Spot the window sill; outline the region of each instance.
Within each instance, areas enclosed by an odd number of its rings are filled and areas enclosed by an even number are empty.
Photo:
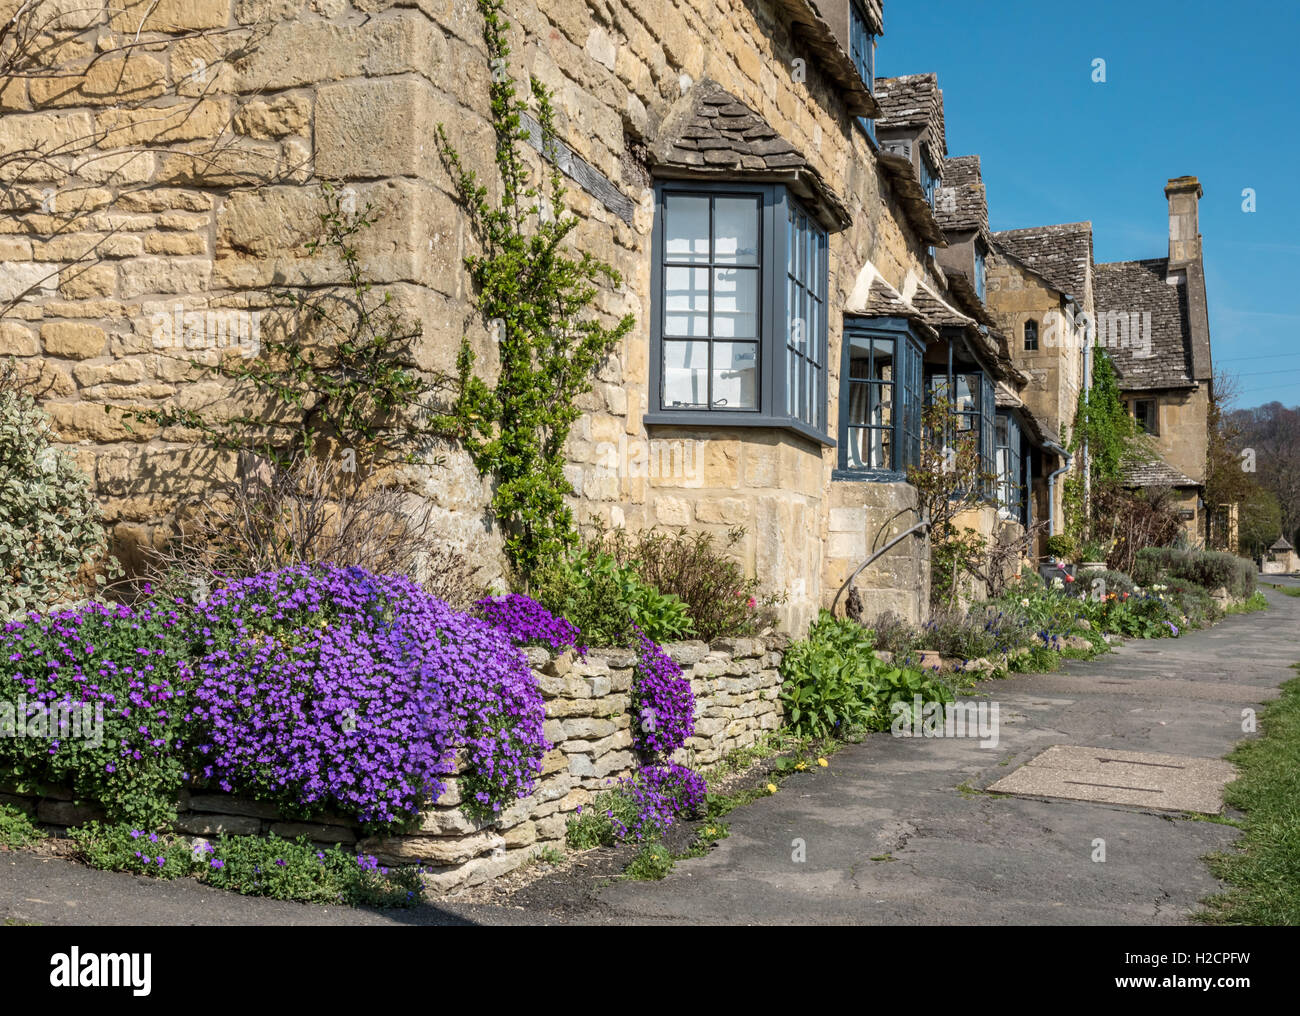
[[[841,468],[837,468],[832,471],[832,481],[895,483],[904,483],[908,482],[906,473],[892,470]]]
[[[711,411],[660,411],[645,413],[643,423],[647,426],[698,428],[750,428],[790,431],[823,447],[835,448],[836,442],[825,434],[799,420],[769,416],[754,412],[736,411],[727,412]]]

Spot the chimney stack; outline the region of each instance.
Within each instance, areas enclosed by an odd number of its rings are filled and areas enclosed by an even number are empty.
[[[1164,189],[1169,204],[1169,267],[1173,269],[1201,259],[1201,243],[1198,218],[1198,201],[1204,192],[1196,176],[1184,176],[1170,179]]]

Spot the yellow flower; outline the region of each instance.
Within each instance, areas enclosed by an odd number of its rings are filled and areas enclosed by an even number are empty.
[[[828,761],[823,757],[819,757],[817,761],[819,766],[824,767],[828,767]]]
[[[768,783],[767,786],[769,793],[775,794],[778,790],[777,786],[773,783]]]
[[[801,761],[797,763],[795,768],[800,771],[803,771],[807,769],[807,762]]]

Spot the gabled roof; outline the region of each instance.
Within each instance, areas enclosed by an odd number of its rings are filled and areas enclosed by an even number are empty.
[[[1154,458],[1145,462],[1131,463],[1123,469],[1123,482],[1127,487],[1200,487],[1201,484],[1175,469],[1161,459]]]
[[[938,173],[943,174],[947,149],[944,118],[943,96],[934,73],[875,79],[875,96],[882,112],[876,120],[877,131],[906,130],[919,132],[918,137],[928,160]]]
[[[665,120],[651,154],[653,173],[660,177],[699,179],[713,176],[786,182],[796,194],[807,201],[826,227],[834,232],[847,227],[851,220],[846,205],[799,150],[785,139],[759,114],[714,81],[705,78],[694,87]]]
[[[1060,292],[1073,297],[1081,303],[1085,300],[1088,272],[1092,262],[1092,230],[1090,221],[1011,230],[999,231],[992,234],[996,246],[1037,273]]]
[[[936,197],[936,216],[945,231],[952,232],[974,230],[988,236],[988,218],[986,188],[983,182],[979,155],[971,155],[944,159],[942,193]]]
[[[1095,298],[1097,343],[1106,348],[1123,390],[1144,390],[1195,386],[1191,362],[1190,320],[1188,312],[1186,283],[1170,284],[1167,280],[1168,258],[1095,265]]]
[[[1280,536],[1276,542],[1269,548],[1271,551],[1284,552],[1289,551],[1294,549],[1290,543],[1286,540],[1285,536]]]

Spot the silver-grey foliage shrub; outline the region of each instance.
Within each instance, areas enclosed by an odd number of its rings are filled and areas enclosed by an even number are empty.
[[[62,602],[84,598],[85,591],[78,577],[82,566],[98,560],[107,548],[101,513],[87,477],[77,468],[73,460],[54,445],[47,417],[17,381],[14,367],[0,365],[0,621]]]

